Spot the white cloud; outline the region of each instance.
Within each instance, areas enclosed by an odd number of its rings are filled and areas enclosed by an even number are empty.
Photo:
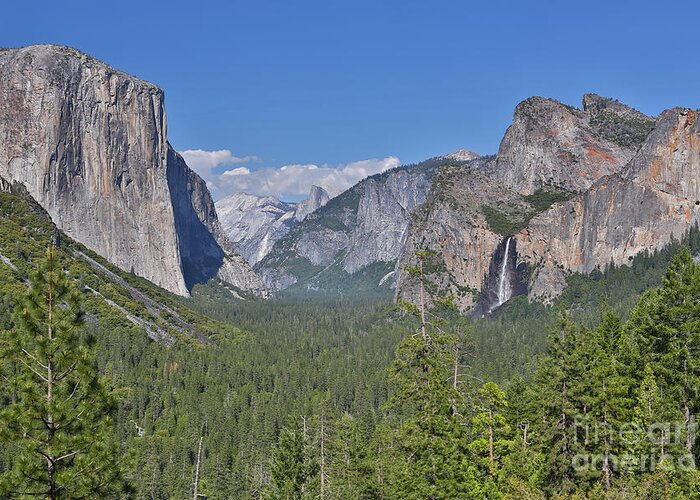
[[[368,176],[376,174],[399,165],[400,161],[395,157],[389,157],[382,159],[373,159],[358,161],[335,167],[326,165],[306,164],[297,164],[287,165],[277,168],[266,167],[251,171],[242,167],[225,171],[210,184],[217,196],[224,196],[231,193],[242,191],[258,195],[267,195],[283,198],[303,196],[307,195],[312,185],[318,185],[325,189],[332,195],[338,194]]]
[[[198,149],[196,150],[188,150],[181,152],[189,167],[193,169],[204,178],[207,179],[212,176],[212,172],[216,167],[232,165],[240,163],[259,161],[258,157],[252,156],[238,157],[233,155],[230,150],[225,149],[214,151],[209,151]]]
[[[312,185],[321,186],[332,195],[339,194],[364,178],[398,166],[401,162],[397,157],[391,156],[381,159],[372,159],[362,160],[336,166],[309,164],[292,164],[279,167],[264,167],[253,170],[245,166],[238,167],[221,172],[218,167],[259,160],[255,157],[240,158],[233,155],[228,150],[214,151],[190,150],[182,153],[189,166],[198,172],[206,181],[215,198],[220,198],[229,194],[242,191],[261,196],[274,196],[280,198],[302,197],[307,195]]]
[[[246,167],[240,167],[230,170],[228,170],[222,173],[221,176],[223,178],[242,175],[248,175],[252,172]]]

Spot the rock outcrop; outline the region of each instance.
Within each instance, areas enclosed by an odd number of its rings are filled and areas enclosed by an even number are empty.
[[[417,254],[426,250],[435,254],[424,267],[425,276],[429,284],[428,289],[431,296],[451,295],[463,312],[475,307],[479,301],[484,283],[488,278],[492,259],[505,237],[488,224],[485,207],[497,207],[516,216],[527,213],[531,206],[512,190],[496,182],[485,169],[494,157],[472,160],[465,165],[454,164],[442,166],[434,179],[428,200],[413,215],[399,266],[396,291],[397,297],[416,303],[418,290],[416,277],[405,271],[406,266],[415,267],[418,263]]]
[[[295,221],[303,221],[307,216],[328,203],[331,197],[327,191],[322,187],[313,185],[310,190],[308,197],[304,200],[298,203],[294,214]]]
[[[576,109],[553,100],[536,97],[525,100],[516,107],[513,122],[506,132],[495,160],[489,167],[493,176],[508,187],[523,195],[531,195],[540,189],[553,187],[575,192],[584,192],[598,179],[616,172],[629,161],[653,126],[652,119],[614,100],[588,94],[584,97],[582,110]]]
[[[517,248],[516,262],[509,273],[508,289],[514,294],[527,291],[525,267],[536,261],[541,270],[540,281],[530,282],[530,292],[542,297],[558,295],[565,286],[565,277],[559,271],[556,256],[545,252],[546,243],[537,247],[520,232],[551,206],[560,207],[563,201],[595,187],[600,180],[619,173],[635,154],[654,124],[654,120],[614,100],[586,94],[581,111],[552,100],[537,97],[528,99],[516,107],[512,125],[507,130],[497,155],[458,166],[444,166],[435,177],[428,201],[417,211],[412,220],[406,245],[402,253],[396,296],[415,302],[417,290],[416,280],[401,269],[407,265],[415,265],[417,253],[428,249],[436,254],[425,274],[432,295],[452,295],[462,311],[492,311],[496,295],[492,289],[499,280],[493,274],[498,267],[493,263],[504,261],[499,255],[509,237],[515,237],[511,248]],[[565,230],[567,221],[548,220],[541,225],[552,225],[552,231]],[[538,242],[539,237],[532,231],[529,237]]]
[[[12,188],[12,183],[1,177],[0,178],[0,192],[11,192]]]
[[[298,203],[287,203],[270,196],[264,197],[243,193],[234,193],[216,202],[216,208],[221,221],[224,233],[250,265],[254,265],[264,258],[271,250],[275,242],[284,236],[294,224],[303,220],[310,214],[327,203],[330,197],[326,190],[318,186],[312,186],[308,198]]]
[[[259,292],[263,287],[249,270],[239,266],[235,272],[225,263],[236,258],[225,251],[213,204],[203,182],[168,145],[163,92],[158,87],[117,70],[85,54],[67,47],[42,45],[0,51],[0,176],[24,184],[31,195],[45,208],[59,228],[122,269],[129,270],[176,294],[187,295],[191,285],[219,274],[218,262],[232,284]]]

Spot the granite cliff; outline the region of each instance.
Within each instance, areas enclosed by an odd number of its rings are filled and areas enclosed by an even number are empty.
[[[534,270],[530,293],[532,299],[546,300],[561,291],[566,275],[572,272],[589,273],[597,268],[603,271],[608,264],[624,265],[641,252],[651,252],[663,248],[673,239],[680,240],[700,219],[700,122],[697,111],[677,107],[660,114],[655,126],[636,155],[621,172],[601,179],[586,192],[564,203],[557,204],[531,220],[527,227],[516,235],[521,260],[528,263]]]
[[[540,189],[553,187],[575,192],[585,191],[599,178],[616,172],[631,159],[639,146],[651,129],[653,122],[643,114],[616,101],[591,94],[586,94],[580,110],[548,98],[534,97],[525,100],[516,107],[512,124],[507,130],[495,158],[488,167],[493,178],[522,195],[531,195]]]
[[[207,187],[168,143],[163,91],[154,85],[124,73],[74,49],[49,44],[0,51],[0,177],[22,183],[64,232],[122,269],[129,270],[176,294],[186,295],[193,284],[218,276],[243,289],[262,295],[264,287],[243,260],[228,250]]]
[[[296,221],[302,221],[310,214],[325,205],[331,199],[331,195],[322,187],[313,185],[310,190],[308,197],[297,204],[295,208],[294,217]]]

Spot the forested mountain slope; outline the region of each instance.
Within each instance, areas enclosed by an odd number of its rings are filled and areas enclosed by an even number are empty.
[[[85,298],[85,306],[90,318],[97,323],[103,323],[121,331],[143,331],[150,338],[165,346],[171,346],[177,343],[209,343],[221,335],[237,335],[240,331],[227,325],[213,321],[185,306],[172,294],[133,274],[122,271],[82,245],[68,237],[55,226],[44,209],[28,194],[22,185],[16,184],[7,191],[0,191],[0,215],[2,222],[0,228],[1,282],[6,303],[26,286],[30,273],[37,261],[41,259],[49,245],[56,245],[60,256],[67,268],[70,276],[78,283]]]

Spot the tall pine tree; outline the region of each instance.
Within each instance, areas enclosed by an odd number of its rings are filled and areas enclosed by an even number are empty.
[[[546,455],[543,475],[543,479],[550,490],[569,494],[575,487],[574,457],[580,450],[579,443],[576,438],[577,412],[574,402],[574,393],[585,369],[576,357],[575,350],[581,332],[569,314],[562,312],[557,327],[551,330],[549,336],[549,354],[541,359],[535,378],[542,407],[542,417],[536,420],[532,435],[539,443]]]
[[[83,318],[80,294],[59,263],[56,248],[50,247],[46,257],[32,277],[29,291],[17,302],[15,327],[3,335],[1,341],[4,377],[13,395],[13,401],[0,412],[0,436],[4,444],[13,450],[13,461],[0,479],[0,493],[7,496],[43,496],[49,499],[66,498],[108,497],[123,492],[126,485],[121,476],[116,448],[111,444],[112,423],[109,416],[112,403],[92,359],[92,342],[80,335]]]

